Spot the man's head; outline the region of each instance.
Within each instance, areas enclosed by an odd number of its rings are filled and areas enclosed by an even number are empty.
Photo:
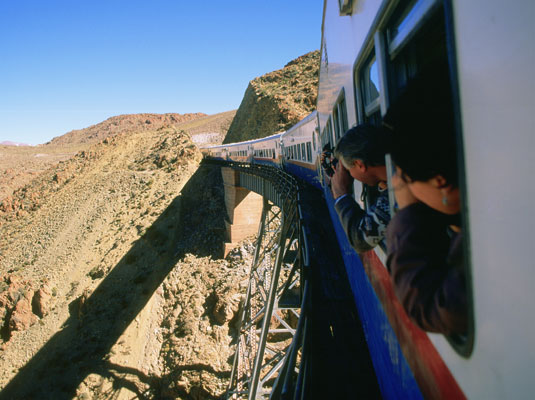
[[[339,159],[343,165],[349,172],[353,178],[371,186],[375,186],[381,181],[386,179],[385,159],[385,154],[389,152],[390,146],[390,137],[389,132],[368,124],[362,124],[348,130],[338,143],[334,151],[335,157]]]

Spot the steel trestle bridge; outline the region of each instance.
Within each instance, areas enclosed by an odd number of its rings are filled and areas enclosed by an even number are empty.
[[[279,169],[269,166],[218,160],[204,160],[203,164],[231,168],[239,173],[240,185],[263,196],[263,208],[245,302],[242,308],[239,332],[229,386],[226,399],[266,399],[343,398],[363,396],[367,398],[380,398],[379,389],[368,352],[361,325],[349,287],[339,248],[321,191],[311,187]]]

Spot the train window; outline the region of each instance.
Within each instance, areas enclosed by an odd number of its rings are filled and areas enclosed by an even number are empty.
[[[445,27],[443,22],[444,18],[443,12],[432,13],[432,15],[421,15],[417,12],[418,21],[431,19],[422,26],[416,24],[414,15],[416,9],[421,11],[422,6],[418,7],[419,3],[428,3],[428,1],[420,1],[405,15],[401,9],[398,13],[402,15],[387,28],[387,37],[395,36],[389,40],[389,53],[391,61],[389,67],[388,79],[389,83],[389,92],[394,99],[405,86],[407,81],[423,70],[447,65],[447,49]],[[395,39],[403,33],[404,38],[409,37],[411,41]],[[410,27],[419,28],[417,32],[408,31]],[[413,23],[405,22],[408,18]],[[398,22],[401,17],[402,21]]]
[[[419,27],[424,23],[426,18],[431,14],[430,10],[441,3],[437,0],[419,0],[417,1],[413,1],[410,7],[400,8],[393,22],[388,29],[387,34],[389,49],[389,53],[394,56],[412,37]]]
[[[329,143],[336,143],[336,141],[334,137],[333,136],[332,121],[330,116],[327,122],[326,129],[329,140]]]
[[[333,116],[332,118],[334,131],[335,141],[335,143],[337,143],[341,136],[339,122],[338,111],[337,106],[336,104],[332,114]]]
[[[339,2],[339,14],[343,16],[347,15],[351,15],[353,7],[353,0],[338,0]]]
[[[358,84],[358,90],[356,90],[359,96],[361,107],[362,122],[365,122],[375,124],[379,124],[381,120],[381,112],[380,107],[381,101],[379,77],[379,66],[373,51],[365,61],[360,69],[355,71],[355,84]]]
[[[340,96],[333,109],[333,114],[332,118],[334,127],[335,140],[338,141],[348,129],[347,114],[344,90],[342,89]]]
[[[306,161],[305,142],[301,144],[301,149],[302,161]]]
[[[312,149],[311,142],[307,142],[306,145],[307,156],[307,160],[308,162],[312,162]]]
[[[432,73],[433,77],[437,82],[446,81],[452,82],[452,89],[449,94],[456,113],[459,113],[459,101],[456,94],[457,81],[450,79],[456,75],[450,68],[456,64],[454,60],[449,59],[454,55],[453,43],[447,43],[453,30],[451,20],[447,20],[445,11],[443,7],[449,7],[448,2],[444,2],[445,6],[440,6],[442,2],[435,0],[416,0],[409,3],[408,8],[405,3],[398,5],[385,25],[384,34],[384,39],[388,45],[384,48],[386,55],[386,78],[389,97],[393,102],[398,97],[410,79],[423,73]],[[471,276],[469,250],[469,229],[463,228],[463,234],[464,260],[468,306],[468,331],[466,335],[453,335],[447,336],[448,341],[460,355],[467,357],[471,354],[474,341],[474,329]],[[462,145],[461,118],[456,118],[455,129],[451,135],[456,135],[457,149],[457,161],[459,173],[459,187],[462,199],[466,203],[466,198],[461,193],[465,192],[464,161]],[[467,220],[462,220],[463,227],[467,227]],[[467,212],[462,212],[462,219],[466,218]],[[468,210],[467,205],[463,204],[461,209]]]
[[[342,131],[342,135],[349,129],[348,123],[347,109],[346,106],[345,95],[342,91],[342,96],[338,102],[340,119]]]

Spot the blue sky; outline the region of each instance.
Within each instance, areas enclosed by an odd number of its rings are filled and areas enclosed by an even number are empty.
[[[0,141],[8,140],[33,144],[43,143],[70,130],[84,128],[115,115],[130,113],[201,112],[211,114],[238,108],[249,81],[265,73],[281,68],[290,60],[320,47],[323,0],[217,1],[149,0],[0,0]]]

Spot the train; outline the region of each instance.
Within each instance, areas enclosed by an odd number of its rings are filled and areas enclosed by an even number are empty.
[[[508,3],[496,0],[325,0],[322,19],[321,56],[316,111],[286,131],[261,139],[203,148],[206,157],[273,165],[301,178],[323,191],[332,219],[382,395],[386,398],[503,398],[528,399],[535,393],[535,346],[531,343],[535,333],[534,291],[535,264],[531,250],[535,219],[531,204],[535,194],[535,166],[531,152],[535,149],[535,81],[533,70],[535,63],[535,1],[523,0]],[[436,78],[451,81],[451,99],[454,105],[460,188],[461,192],[466,274],[468,278],[469,332],[462,338],[424,332],[410,321],[396,297],[386,267],[386,248],[381,246],[360,255],[352,250],[334,209],[334,202],[320,164],[322,149],[334,146],[348,128],[363,123],[378,124],[407,82],[424,68],[431,70],[438,64],[448,66],[445,77],[438,74]],[[363,208],[368,205],[361,197],[362,185],[355,180],[354,196]]]
[[[202,147],[201,150],[204,156],[216,159],[269,165],[281,168],[321,189],[321,170],[319,162],[322,151],[319,141],[317,112],[314,111],[286,131],[274,134],[267,137],[235,143]]]

